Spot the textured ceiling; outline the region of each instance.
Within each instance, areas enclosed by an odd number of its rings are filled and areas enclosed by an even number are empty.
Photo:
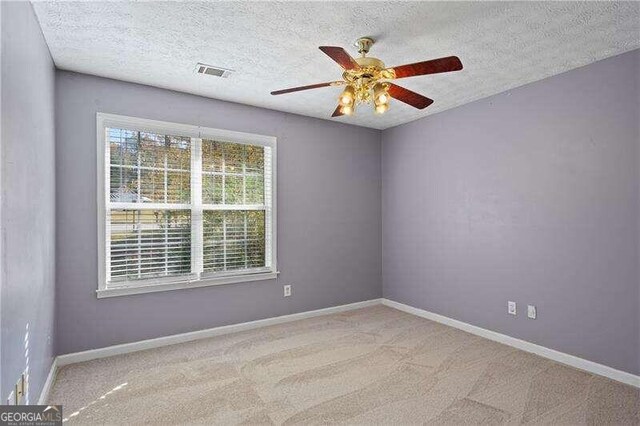
[[[370,108],[360,108],[354,116],[332,120],[381,129],[397,125],[640,47],[640,3],[627,2],[255,2],[35,2],[34,7],[55,62],[59,68],[176,90],[231,101],[327,119],[334,110],[340,88],[330,87],[274,97],[268,93],[273,90],[339,79],[341,69],[318,49],[319,45],[343,46],[355,56],[354,40],[361,35],[373,36],[377,41],[369,55],[381,58],[389,66],[452,55],[460,56],[465,68],[462,72],[398,79],[399,84],[434,99],[433,105],[421,112],[395,100],[385,115],[374,115]],[[236,71],[227,80],[193,73],[197,61]]]

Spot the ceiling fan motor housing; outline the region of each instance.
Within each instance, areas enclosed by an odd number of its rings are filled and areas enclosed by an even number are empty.
[[[384,69],[385,65],[382,61],[377,58],[373,57],[360,57],[358,58],[354,58],[357,63],[363,68],[373,68]]]
[[[386,69],[384,62],[377,58],[364,56],[355,59],[359,66],[359,69],[344,70],[343,79],[350,85],[354,87],[355,91],[355,99],[357,103],[369,103],[371,99],[371,91],[374,85],[382,80],[393,79],[393,71]]]

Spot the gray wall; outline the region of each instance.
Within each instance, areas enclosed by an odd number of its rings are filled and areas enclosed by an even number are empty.
[[[633,373],[640,373],[639,252],[639,187],[640,51],[634,51],[383,132],[383,293],[385,297]],[[526,319],[526,304],[538,305],[538,320]],[[518,317],[506,314],[507,300],[518,302]]]
[[[28,367],[30,384],[28,393],[30,403],[36,403],[52,362],[54,322],[55,211],[54,134],[54,66],[30,2],[0,2],[2,55],[1,80],[1,151],[2,213],[1,304],[1,401],[5,401],[22,372]],[[25,347],[25,338],[28,343],[28,352]]]
[[[61,354],[178,333],[377,298],[381,296],[381,145],[378,131],[194,96],[160,89],[68,72],[57,72],[57,186],[57,353]],[[96,111],[277,136],[278,140],[278,257],[280,277],[276,280],[101,299],[96,298],[98,274],[96,192]],[[293,284],[293,296],[285,299],[282,295],[283,284]]]

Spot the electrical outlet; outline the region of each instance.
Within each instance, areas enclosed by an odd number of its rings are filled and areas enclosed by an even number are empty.
[[[284,297],[290,297],[292,293],[292,286],[290,285],[285,285],[283,286],[284,290]]]
[[[26,398],[28,382],[28,375],[25,373],[23,373],[16,383],[13,390],[10,394],[7,400],[7,405],[20,405],[26,403]]]
[[[508,301],[508,313],[512,315],[516,315],[517,313],[516,302]]]
[[[16,384],[14,387],[15,401],[15,405],[20,405],[22,404],[23,394],[19,387],[19,384]]]
[[[22,404],[24,400],[26,392],[25,381],[25,376],[23,373],[15,386],[16,404],[17,405]]]
[[[22,381],[23,393],[25,400],[26,403],[29,404],[28,396],[29,386],[29,375],[27,372],[28,370],[22,374]]]
[[[531,319],[536,319],[537,315],[537,310],[535,305],[528,305],[527,316]]]

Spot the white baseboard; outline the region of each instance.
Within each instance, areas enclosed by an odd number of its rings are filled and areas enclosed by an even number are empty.
[[[558,351],[479,327],[421,309],[387,299],[382,298],[382,304],[399,310],[468,332],[472,334],[514,347],[569,366],[640,388],[640,376],[629,373]]]
[[[563,364],[640,388],[640,376],[635,375],[600,364],[525,341],[466,323],[421,309],[387,299],[382,298],[310,311],[208,329],[146,340],[58,356],[54,361],[40,396],[39,404],[46,403],[58,367],[81,362],[149,349],[197,340],[309,318],[357,309],[382,304],[395,309],[431,320],[504,344],[526,351]]]
[[[44,405],[46,404],[56,376],[57,372],[57,357],[54,357],[51,367],[38,400],[37,405]]]
[[[284,323],[313,317],[347,311],[381,304],[381,298],[310,311],[281,316],[201,330],[129,343],[117,345],[57,356],[57,367],[75,363],[122,354],[192,341],[237,332]]]

